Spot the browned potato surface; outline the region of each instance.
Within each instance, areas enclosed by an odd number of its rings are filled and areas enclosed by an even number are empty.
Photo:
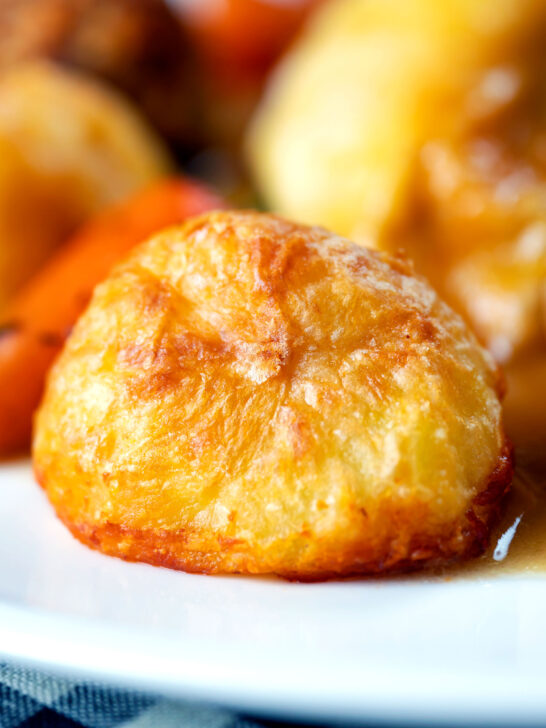
[[[299,580],[354,574],[375,574],[445,563],[482,553],[510,482],[511,461],[502,426],[496,367],[463,323],[406,261],[368,250],[319,228],[311,228],[255,212],[216,212],[163,232],[140,247],[96,291],[49,377],[45,397],[36,419],[34,461],[36,473],[61,519],[84,544],[122,558],[196,572],[274,574]]]

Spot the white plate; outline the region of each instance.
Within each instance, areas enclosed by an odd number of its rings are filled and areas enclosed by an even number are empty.
[[[390,721],[404,723],[527,725],[546,723],[546,578],[518,577],[430,579],[417,578],[388,581],[351,581],[304,585],[271,579],[205,577],[126,563],[92,552],[75,541],[54,516],[41,490],[34,484],[28,462],[0,467],[0,655],[54,670],[88,676],[186,698],[204,700],[271,717],[312,720]]]

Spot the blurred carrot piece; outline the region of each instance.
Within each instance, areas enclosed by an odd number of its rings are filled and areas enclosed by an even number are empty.
[[[179,12],[190,33],[190,37],[210,60],[217,62],[220,70],[227,64],[253,74],[266,72],[297,33],[306,18],[322,0],[294,0],[280,3],[269,0],[225,0],[219,3],[215,0],[202,0],[197,3],[189,3],[184,0],[170,0],[170,5]]]
[[[106,277],[113,265],[137,244],[158,230],[205,211],[225,206],[220,197],[195,182],[175,179],[158,183],[92,220],[47,263],[11,302],[1,317],[0,332],[0,455],[8,455],[29,446],[33,413],[40,401],[46,374],[76,320],[88,303],[95,285]]]

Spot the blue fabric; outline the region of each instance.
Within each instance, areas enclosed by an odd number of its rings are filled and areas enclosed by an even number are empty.
[[[91,682],[78,682],[50,676],[31,669],[0,663],[0,728],[199,728],[264,728],[257,722],[246,720],[231,712],[218,709],[199,707],[131,691],[114,689]]]

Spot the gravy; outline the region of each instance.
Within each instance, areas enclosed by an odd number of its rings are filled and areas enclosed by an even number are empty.
[[[468,569],[482,573],[513,573],[546,572],[546,356],[525,360],[507,371],[508,392],[505,402],[505,422],[507,432],[515,447],[516,467],[512,490],[503,519],[493,534],[489,551],[472,565],[468,564]]]

